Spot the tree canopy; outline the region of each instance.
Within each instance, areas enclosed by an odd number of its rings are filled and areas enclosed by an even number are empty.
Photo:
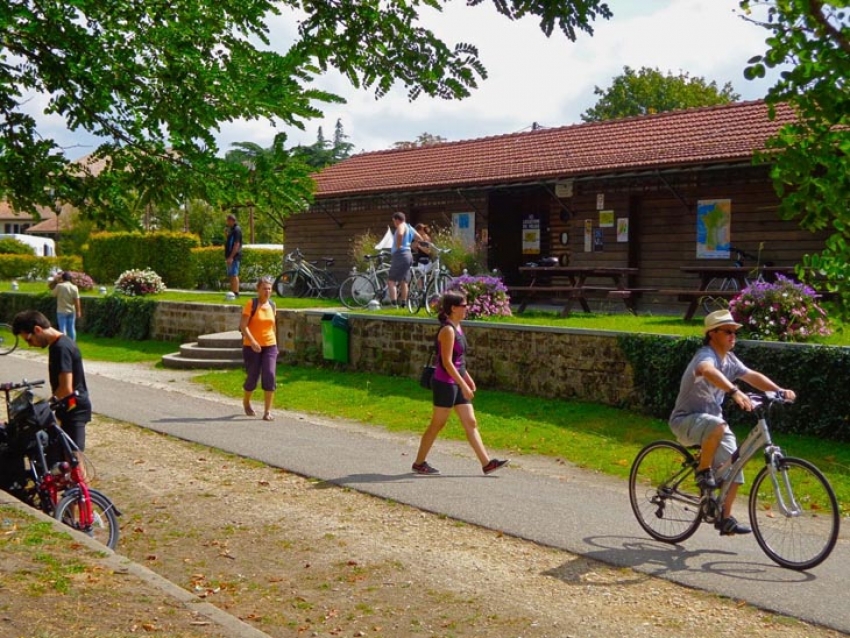
[[[50,205],[59,200],[85,206],[85,214],[120,219],[125,192],[156,182],[169,191],[163,198],[202,199],[214,203],[234,201],[232,167],[217,156],[215,133],[222,125],[244,117],[299,127],[321,114],[320,105],[343,100],[312,85],[317,75],[336,67],[354,86],[373,89],[379,98],[396,85],[404,86],[411,100],[423,94],[453,100],[467,95],[488,75],[473,43],[447,44],[420,22],[422,8],[439,9],[447,0],[389,0],[380,3],[355,0],[146,0],[5,0],[0,8],[0,194],[19,210],[32,210],[35,204]],[[574,40],[578,31],[592,33],[592,21],[612,15],[602,0],[491,0],[496,10],[510,20],[535,15],[545,36],[557,30]],[[65,153],[27,111],[27,102],[38,94],[50,96],[44,113],[64,121],[71,130],[84,130],[107,140],[93,154],[105,162],[105,169],[97,174],[69,161]],[[269,32],[269,19],[285,12],[299,16],[297,35],[282,54],[272,49],[283,35]],[[486,0],[467,0],[473,11]]]
[[[839,292],[844,314],[850,314],[850,160],[850,25],[847,1],[825,2],[810,0],[781,0],[766,2],[744,0],[739,4],[750,20],[758,23],[769,32],[766,52],[751,59],[744,73],[747,78],[764,77],[768,68],[787,65],[789,69],[782,72],[778,81],[769,91],[766,100],[771,104],[788,103],[797,110],[798,120],[784,127],[769,143],[763,160],[770,162],[773,181],[781,200],[780,213],[785,219],[798,219],[804,228],[812,230],[831,229],[826,248],[821,254],[808,256],[804,264],[819,277],[824,277]],[[767,7],[766,19],[757,22],[749,11],[758,6]]]
[[[734,92],[731,84],[727,82],[722,88],[718,88],[716,82],[707,82],[704,78],[691,76],[683,71],[676,75],[668,71],[666,75],[658,69],[643,67],[636,71],[628,66],[624,66],[622,74],[613,78],[612,84],[606,89],[595,86],[594,94],[600,96],[599,101],[580,116],[586,122],[609,120],[695,107],[725,104],[739,100],[740,96]]]

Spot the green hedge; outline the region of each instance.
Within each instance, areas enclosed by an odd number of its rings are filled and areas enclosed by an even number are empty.
[[[34,280],[39,279],[46,280],[53,271],[60,270],[82,271],[82,260],[79,256],[47,257],[38,257],[34,255],[8,254],[0,254],[0,279],[4,280],[11,279],[27,279]]]
[[[197,280],[191,251],[199,246],[199,239],[195,234],[170,232],[138,233],[120,232],[122,233],[95,233],[90,239],[84,259],[85,271],[98,282],[114,282],[122,272],[131,269],[152,269],[162,278],[166,286],[173,288],[195,288]]]
[[[226,275],[224,253],[222,246],[212,247],[194,248],[192,252],[198,287],[205,290],[229,289],[228,279]],[[282,271],[282,251],[269,249],[257,249],[247,248],[242,251],[242,258],[240,268],[240,280],[243,284],[254,283],[263,275],[268,275],[276,278]]]
[[[139,297],[128,297],[118,294],[112,294],[102,297],[82,296],[81,301],[83,308],[83,316],[77,324],[78,331],[106,337],[117,337],[130,340],[143,340],[150,339],[153,332],[153,321],[157,302],[151,298]],[[37,310],[43,314],[55,325],[56,319],[56,300],[46,288],[44,293],[38,294],[0,293],[0,321],[9,322],[20,311],[32,309]]]
[[[749,367],[764,373],[780,385],[794,390],[799,397],[795,403],[784,408],[772,424],[773,431],[816,436],[823,439],[850,442],[850,388],[846,382],[850,375],[850,349],[815,345],[744,342],[736,346],[735,353]],[[676,399],[682,374],[694,353],[702,343],[701,338],[680,338],[646,335],[621,335],[619,342],[633,370],[636,393],[631,407],[666,420],[669,416]],[[733,407],[725,414],[733,426],[747,428],[753,425],[752,416]]]

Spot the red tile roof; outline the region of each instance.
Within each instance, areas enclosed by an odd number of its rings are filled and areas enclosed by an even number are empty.
[[[792,120],[793,114],[788,106],[779,106],[775,120],[768,119],[768,107],[762,100],[721,106],[684,110],[618,120],[583,124],[441,144],[413,149],[391,150],[360,154],[325,169],[317,177],[317,199],[387,192],[431,190],[444,188],[474,187],[662,168],[746,161],[784,124]]]

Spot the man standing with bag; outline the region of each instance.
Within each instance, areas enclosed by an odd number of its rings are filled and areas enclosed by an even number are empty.
[[[75,342],[58,330],[52,327],[48,319],[41,313],[34,310],[28,310],[18,313],[12,320],[12,333],[18,335],[31,347],[48,348],[49,383],[53,395],[51,400],[58,402],[59,406],[55,413],[60,425],[81,451],[85,451],[86,425],[91,419],[92,411],[88,393],[81,354]]]

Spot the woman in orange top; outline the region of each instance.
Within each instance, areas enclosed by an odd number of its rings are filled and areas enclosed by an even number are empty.
[[[245,305],[242,312],[240,323],[240,331],[243,336],[243,360],[247,375],[244,385],[243,407],[246,415],[256,416],[251,404],[251,398],[260,378],[264,392],[264,409],[263,420],[272,421],[273,417],[271,412],[276,384],[276,368],[278,353],[276,334],[275,308],[270,301],[272,286],[272,278],[264,276],[259,279],[257,286],[258,297]]]

